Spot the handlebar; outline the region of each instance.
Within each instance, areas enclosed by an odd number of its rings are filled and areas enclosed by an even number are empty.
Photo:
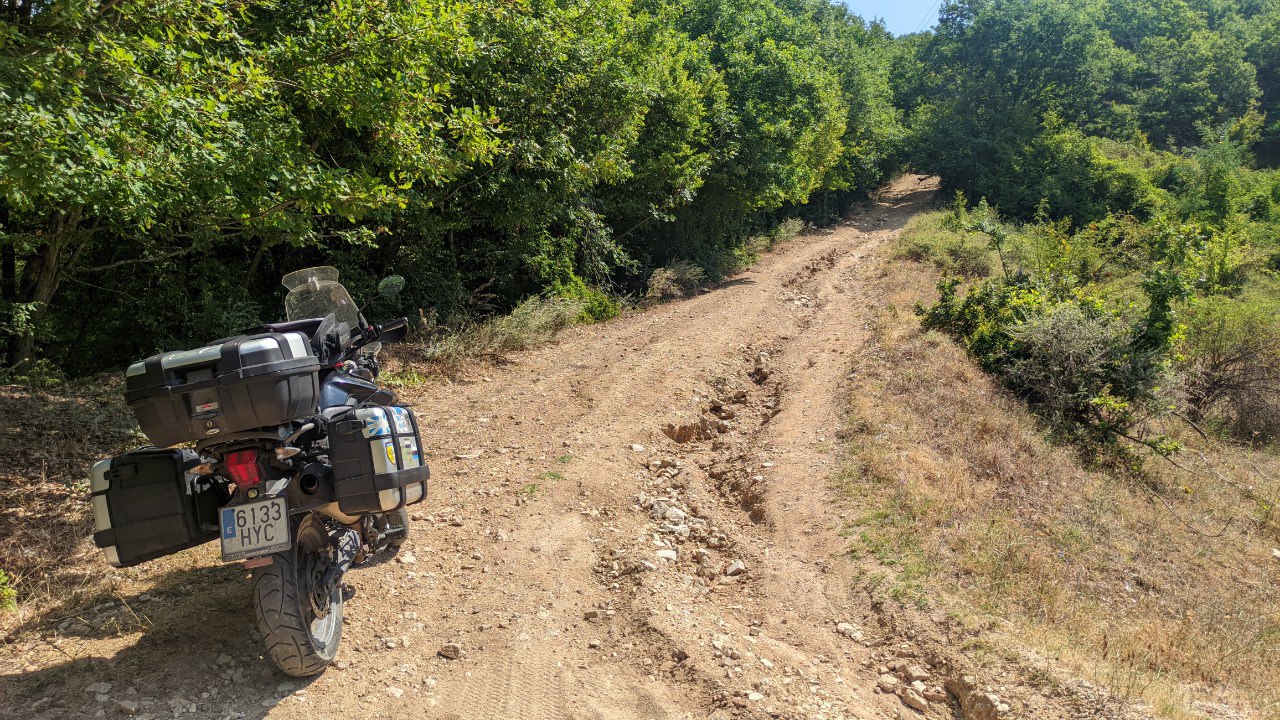
[[[340,362],[357,357],[361,349],[374,342],[383,342],[388,343],[401,341],[408,333],[408,319],[403,317],[381,325],[371,325],[361,329],[358,338],[342,352]]]

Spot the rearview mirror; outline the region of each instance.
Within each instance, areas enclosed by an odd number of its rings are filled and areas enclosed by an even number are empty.
[[[379,283],[377,289],[378,293],[381,297],[389,299],[395,297],[404,289],[406,282],[402,276],[396,275],[392,275],[382,279]]]

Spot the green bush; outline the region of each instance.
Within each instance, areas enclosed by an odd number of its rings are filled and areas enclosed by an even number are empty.
[[[1161,408],[1160,388],[1166,366],[1167,346],[1150,347],[1151,326],[1146,316],[1132,321],[1106,308],[1102,300],[1080,292],[1056,297],[1028,275],[1019,273],[1007,279],[987,280],[959,297],[956,279],[940,282],[940,300],[931,307],[917,307],[925,328],[945,332],[962,343],[983,369],[999,377],[1008,388],[1031,405],[1056,433],[1092,451],[1133,458],[1119,443],[1124,437],[1164,453],[1174,449],[1163,437],[1143,437],[1136,426]]]
[[[569,283],[558,283],[552,286],[549,294],[580,304],[581,309],[576,322],[585,323],[601,322],[617,317],[621,312],[621,306],[617,301],[602,290],[587,285],[579,278],[574,277]]]
[[[11,611],[16,609],[16,590],[12,585],[12,578],[4,571],[0,569],[0,611]]]

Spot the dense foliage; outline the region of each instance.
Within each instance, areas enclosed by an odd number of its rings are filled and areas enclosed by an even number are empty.
[[[935,30],[896,39],[831,0],[399,0],[218,3],[212,0],[6,1],[0,39],[0,340],[7,377],[73,375],[118,367],[144,354],[228,335],[279,315],[282,273],[310,264],[336,264],[356,294],[367,298],[377,277],[394,271],[411,279],[398,301],[376,300],[370,315],[419,314],[432,330],[520,307],[530,296],[559,296],[585,320],[613,317],[623,295],[646,302],[677,297],[742,265],[780,227],[828,219],[906,164],[981,202],[952,208],[950,232],[961,238],[938,255],[959,278],[985,278],[968,290],[950,280],[925,322],[962,340],[980,362],[1043,411],[1055,428],[1093,443],[1113,444],[1158,410],[1176,407],[1188,421],[1256,441],[1280,436],[1280,327],[1275,320],[1280,279],[1280,136],[1280,0],[956,0],[944,3]]]
[[[399,272],[412,280],[399,305],[372,308],[451,320],[509,309],[529,295],[549,293],[574,297],[597,319],[617,312],[613,292],[642,292],[650,270],[681,260],[695,262],[713,276],[729,271],[747,238],[820,193],[825,207],[837,207],[877,184],[892,166],[901,127],[887,87],[893,38],[828,0],[479,0],[267,1],[157,0],[32,2],[7,1],[0,29],[0,327],[5,366],[82,373],[115,367],[146,353],[225,335],[279,315],[282,272],[321,262],[339,266],[355,292],[365,296],[379,273]]]
[[[1245,440],[1267,442],[1280,436],[1280,330],[1275,310],[1280,291],[1280,173],[1266,167],[1280,162],[1279,3],[1268,0],[960,0],[944,4],[937,31],[904,39],[894,68],[902,80],[893,90],[905,112],[910,156],[918,169],[941,174],[946,185],[984,200],[975,213],[958,204],[949,217],[953,233],[979,231],[1001,248],[1002,273],[960,293],[956,279],[943,285],[940,303],[922,310],[927,325],[960,338],[980,363],[1038,408],[1058,431],[1114,450],[1125,437],[1165,451],[1171,447],[1144,426],[1144,419],[1170,409],[1203,431],[1221,429]],[[962,243],[953,245],[947,263],[960,278],[988,268]]]

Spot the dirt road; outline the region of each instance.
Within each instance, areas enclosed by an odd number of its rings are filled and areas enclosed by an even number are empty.
[[[837,467],[845,385],[864,343],[878,249],[933,197],[933,181],[908,175],[837,229],[802,235],[771,252],[753,269],[709,292],[599,326],[574,329],[550,347],[521,354],[465,383],[425,385],[405,396],[424,420],[426,446],[434,449],[432,496],[413,514],[413,536],[398,558],[350,573],[357,594],[347,604],[344,646],[335,668],[310,682],[275,675],[259,657],[243,570],[216,567],[211,550],[154,579],[152,591],[59,627],[56,635],[26,648],[20,671],[4,670],[10,717],[106,716],[295,718],[414,717],[477,719],[782,717],[793,718],[919,718],[897,695],[876,691],[885,665],[920,665],[931,717],[952,717],[956,703],[939,688],[954,668],[936,619],[920,627],[875,599],[865,562],[847,557],[846,516],[828,484]],[[462,657],[448,660],[437,653],[446,644],[455,644]]]

